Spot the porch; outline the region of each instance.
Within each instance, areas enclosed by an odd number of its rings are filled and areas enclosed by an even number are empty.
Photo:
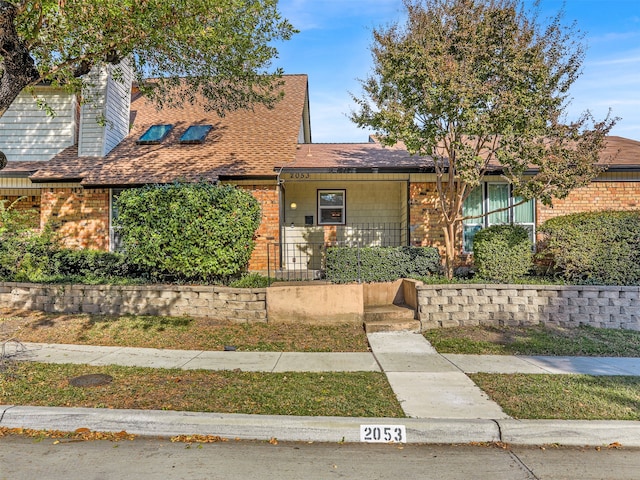
[[[267,253],[268,277],[286,281],[303,280],[323,280],[326,268],[326,248],[336,246],[346,246],[354,248],[371,247],[390,247],[408,245],[407,223],[400,222],[396,223],[375,223],[333,226],[283,227],[281,231],[282,242],[269,244]]]
[[[326,248],[332,246],[370,247],[401,246],[409,244],[408,177],[395,176],[296,172],[283,174],[280,179],[280,229],[279,242],[268,245],[268,273],[270,277],[285,280],[318,280],[323,278],[326,265]]]

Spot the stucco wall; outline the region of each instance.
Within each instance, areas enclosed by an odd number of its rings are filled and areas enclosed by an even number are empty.
[[[392,181],[375,181],[371,182],[345,181],[305,181],[297,180],[285,184],[284,225],[300,227],[305,225],[305,216],[313,216],[315,226],[318,222],[317,201],[317,190],[344,190],[346,201],[345,218],[347,224],[378,224],[401,223],[406,219],[406,182]],[[296,203],[296,209],[291,208],[291,202]]]
[[[418,303],[418,317],[422,323],[423,330],[444,327],[490,325],[520,325],[553,324],[569,327],[588,325],[601,328],[616,328],[640,330],[640,287],[582,286],[473,285],[422,285],[417,287]]]
[[[145,286],[71,285],[40,285],[23,283],[3,282],[0,286],[0,305],[5,308],[36,310],[57,313],[85,313],[103,315],[123,315],[127,314],[201,317],[246,322],[261,322],[266,321],[265,289],[239,289],[209,286],[189,286],[167,285]]]
[[[363,285],[359,284],[338,285],[326,284],[306,285],[302,283],[280,285],[276,284],[267,289],[267,314],[269,322],[280,323],[304,323],[321,325],[350,323],[361,324],[364,316]]]

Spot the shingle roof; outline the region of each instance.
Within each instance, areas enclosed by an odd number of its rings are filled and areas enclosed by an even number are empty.
[[[177,180],[214,180],[222,176],[275,176],[274,169],[275,165],[293,160],[307,96],[307,75],[284,75],[284,98],[270,110],[259,104],[252,110],[240,110],[228,113],[224,119],[198,105],[186,105],[180,109],[159,109],[140,95],[132,99],[131,112],[133,127],[127,137],[104,158],[88,157],[77,157],[77,146],[67,148],[39,170],[31,177],[32,181],[39,182],[81,179],[83,185],[136,185],[150,183],[167,183]],[[174,128],[164,141],[157,145],[139,145],[135,142],[153,124],[173,124]],[[179,139],[188,127],[194,124],[209,124],[214,126],[203,144],[180,144]]]
[[[6,167],[0,170],[0,176],[26,176],[26,174],[36,172],[43,165],[43,161],[8,161]]]
[[[428,157],[411,156],[403,146],[384,147],[378,142],[370,142],[368,143],[329,144],[302,144],[298,146],[294,163],[281,165],[286,169],[291,168],[310,169],[317,168],[324,169],[345,168],[350,169],[385,168],[405,168],[428,167],[433,166],[432,160]]]
[[[314,170],[335,171],[339,169],[355,172],[369,170],[373,168],[380,169],[402,171],[429,171],[433,169],[433,162],[431,157],[411,156],[402,145],[391,147],[385,147],[374,141],[367,143],[323,144],[306,144],[298,145],[295,162],[280,165],[285,170]],[[640,169],[640,142],[622,137],[610,136],[607,140],[606,146],[600,155],[600,163],[607,165],[610,169],[629,167]]]
[[[612,168],[626,166],[640,168],[640,141],[630,139],[617,136],[608,136],[605,149],[600,153],[600,162]]]

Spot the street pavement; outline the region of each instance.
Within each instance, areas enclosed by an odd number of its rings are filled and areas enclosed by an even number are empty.
[[[104,365],[112,364],[143,367],[277,372],[298,371],[384,371],[407,417],[401,419],[379,418],[266,416],[233,414],[47,407],[0,406],[0,426],[72,431],[78,428],[88,428],[95,431],[123,431],[139,435],[167,436],[201,434],[243,439],[328,442],[362,442],[362,426],[401,426],[407,430],[402,440],[409,443],[455,443],[500,442],[518,445],[536,445],[549,444],[602,446],[617,443],[627,446],[640,446],[640,421],[573,421],[512,419],[467,377],[467,373],[485,372],[494,373],[582,374],[595,375],[640,375],[640,358],[545,357],[537,356],[440,355],[421,335],[407,332],[383,332],[368,334],[371,353],[336,353],[189,351],[121,347],[12,343],[3,346],[5,355],[18,360],[57,363]]]

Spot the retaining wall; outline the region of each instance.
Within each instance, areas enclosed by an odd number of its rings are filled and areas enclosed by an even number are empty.
[[[640,330],[640,287],[588,286],[477,285],[417,285],[418,306],[418,317],[421,321],[423,330],[444,327],[486,325],[519,325],[552,324],[568,327],[584,325],[605,328]]]
[[[84,313],[106,315],[124,315],[128,314],[203,317],[244,322],[266,322],[266,289],[241,289],[211,286],[158,285],[148,286],[74,285],[44,285],[23,283],[3,282],[0,286],[0,306],[7,308],[35,310],[56,313]]]
[[[362,322],[365,297],[362,284],[342,285],[301,285],[273,287],[266,289],[239,289],[211,286],[154,285],[150,286],[68,285],[46,285],[10,282],[0,282],[0,307],[60,313],[85,313],[105,315],[122,315],[131,314],[203,317],[248,322],[280,321],[301,322],[315,324],[353,322]],[[569,327],[588,325],[595,327],[640,330],[640,287],[584,286],[476,285],[425,285],[413,282],[402,282],[405,300],[413,295],[414,284],[417,299],[416,314],[424,329],[476,325],[519,325],[554,324]],[[394,282],[388,286],[395,292],[397,287]],[[267,315],[268,291],[269,295],[269,315]]]

